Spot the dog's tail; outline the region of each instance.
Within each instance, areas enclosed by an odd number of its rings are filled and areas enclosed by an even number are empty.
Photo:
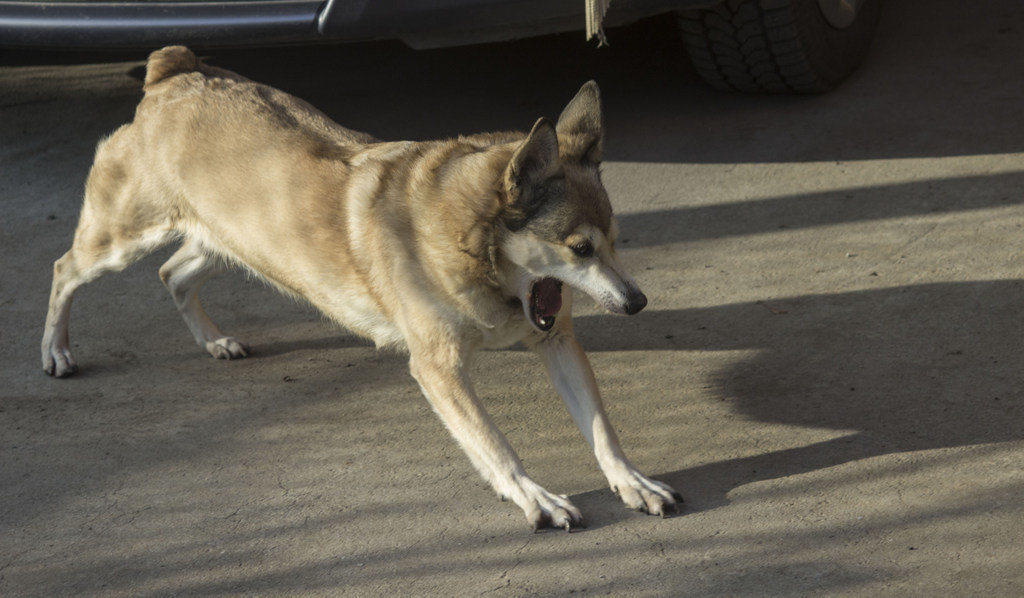
[[[191,72],[199,69],[200,63],[193,52],[184,46],[168,46],[151,53],[147,61],[144,87],[148,87],[163,80],[178,74]]]

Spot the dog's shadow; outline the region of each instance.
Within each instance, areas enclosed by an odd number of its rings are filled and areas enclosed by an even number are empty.
[[[813,295],[775,300],[770,306],[757,302],[678,311],[648,311],[628,319],[608,316],[581,317],[578,328],[589,351],[698,351],[753,350],[752,355],[712,374],[706,385],[741,416],[752,421],[848,432],[832,440],[733,459],[710,461],[653,475],[680,490],[686,499],[684,514],[709,510],[728,504],[728,492],[746,484],[801,474],[881,455],[1024,440],[1021,412],[1024,407],[1019,381],[1024,362],[1019,346],[1024,319],[1018,302],[1024,294],[1024,280],[926,284],[829,295]],[[605,508],[607,489],[574,495],[574,501],[593,515],[591,523],[598,527],[630,517],[629,511]],[[657,401],[688,401],[686,396],[659,395]],[[660,455],[665,460],[672,461],[672,447],[666,447]],[[649,424],[673,426],[671,420]]]

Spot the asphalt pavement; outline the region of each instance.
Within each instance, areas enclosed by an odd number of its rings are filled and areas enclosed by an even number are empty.
[[[434,416],[398,354],[384,353],[241,273],[223,275],[204,288],[205,307],[224,330],[252,344],[251,359],[214,361],[195,345],[155,272],[171,248],[81,289],[72,310],[71,341],[82,372],[64,381],[42,373],[38,352],[54,260],[69,247],[95,142],[133,117],[143,54],[0,53],[0,596],[616,595],[627,596],[1021,596],[1024,592],[1024,397],[1021,392],[1024,285],[1024,8],[1019,1],[907,0],[887,3],[870,57],[853,77],[831,94],[809,97],[728,95],[708,89],[685,62],[681,45],[662,22],[609,31],[610,48],[594,49],[572,34],[494,45],[414,52],[396,43],[206,52],[206,59],[304,98],[344,125],[387,139],[428,139],[489,130],[528,129],[539,115],[554,117],[583,81],[594,77],[602,87],[607,125],[605,181],[620,219],[622,257],[650,299],[648,309],[631,318],[603,314],[589,299],[577,304],[577,327],[628,455],[645,472],[673,485],[687,500],[683,513],[665,520],[626,510],[611,492],[534,356],[518,348],[481,353],[472,374],[485,404],[537,481],[575,501],[590,523],[584,531],[531,533],[518,507],[498,501]]]

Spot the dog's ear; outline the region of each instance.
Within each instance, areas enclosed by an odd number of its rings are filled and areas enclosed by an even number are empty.
[[[504,173],[504,184],[507,197],[504,219],[511,230],[518,230],[534,215],[544,201],[545,194],[545,181],[557,172],[559,151],[555,128],[547,118],[541,118],[536,122],[528,136],[515,151]]]
[[[574,158],[586,160],[595,164],[601,162],[603,151],[603,130],[600,92],[597,83],[592,80],[584,84],[576,95],[565,108],[558,119],[556,128],[557,134],[563,145],[563,150],[565,154]]]

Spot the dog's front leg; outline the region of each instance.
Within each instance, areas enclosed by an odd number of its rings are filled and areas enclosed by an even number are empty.
[[[501,432],[497,429],[477,398],[467,375],[464,353],[457,344],[436,340],[432,343],[410,342],[410,369],[431,405],[482,475],[503,499],[510,499],[520,507],[535,530],[548,526],[559,527],[569,530],[583,525],[581,512],[564,497],[550,493],[526,475],[522,463]]]
[[[570,325],[562,325],[562,330],[552,332],[531,346],[543,360],[555,387],[563,399],[576,423],[594,452],[600,467],[605,474],[611,487],[630,508],[664,516],[667,512],[675,512],[683,498],[666,484],[646,477],[635,468],[624,455],[615,432],[610,424],[604,409],[591,366],[581,347],[572,334]]]

